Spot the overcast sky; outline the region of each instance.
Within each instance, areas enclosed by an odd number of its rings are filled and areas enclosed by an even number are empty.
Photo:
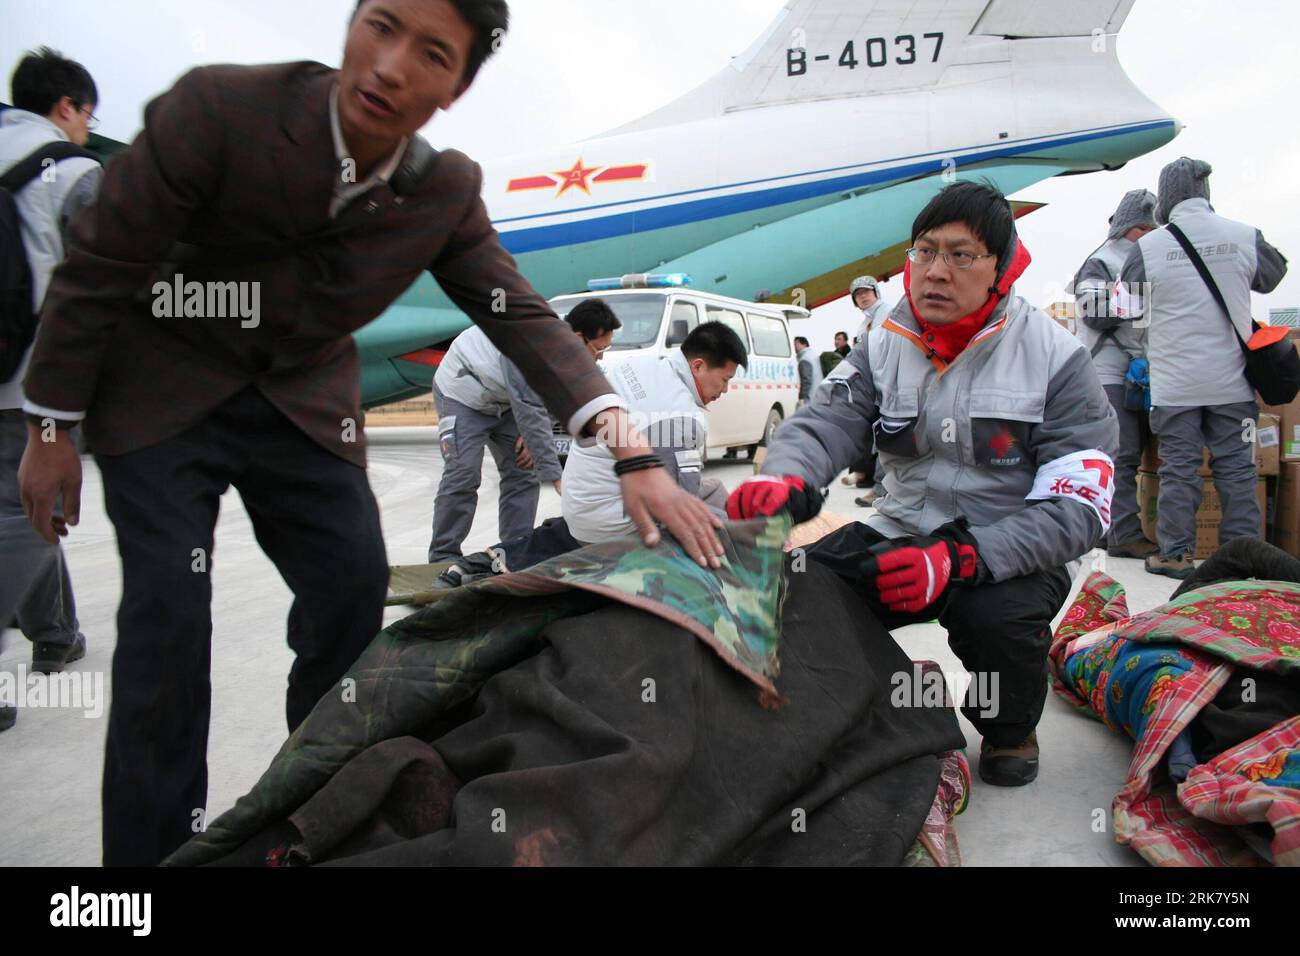
[[[1106,219],[1125,190],[1142,187],[1155,191],[1160,167],[1183,154],[1212,162],[1211,199],[1219,213],[1255,225],[1294,262],[1300,257],[1300,190],[1294,164],[1300,153],[1300,69],[1300,2],[1285,0],[1138,0],[1117,41],[1121,63],[1140,90],[1188,126],[1172,143],[1113,172],[1048,180],[1014,196],[1050,204],[1021,221],[1021,236],[1035,260],[1017,290],[1040,307],[1063,297],[1063,286],[1105,234]],[[425,130],[434,146],[455,146],[480,160],[580,140],[634,119],[706,80],[746,48],[783,6],[783,0],[658,0],[650,5],[622,0],[511,0],[513,26],[498,56],[488,63],[471,92]],[[261,62],[313,59],[337,66],[353,0],[0,0],[0,68],[7,74],[25,50],[45,42],[85,64],[99,82],[101,133],[128,141],[140,128],[142,106],[192,65],[215,62]],[[843,300],[821,309],[810,325],[814,347],[827,347],[836,328],[853,328],[857,313]],[[1268,308],[1300,304],[1299,264],[1272,296],[1255,298],[1255,314],[1263,318]],[[890,302],[902,296],[901,278],[884,287]]]

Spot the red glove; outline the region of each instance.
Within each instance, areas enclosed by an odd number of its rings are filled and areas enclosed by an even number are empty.
[[[975,539],[968,533],[965,518],[936,529],[933,535],[898,539],[880,544],[870,551],[871,556],[861,565],[861,572],[870,592],[877,594],[880,603],[895,612],[918,612],[936,602],[951,584],[972,583],[976,575],[978,555]]]
[[[797,476],[756,476],[743,481],[729,496],[726,508],[728,515],[733,521],[762,516],[771,517],[785,509],[797,525],[812,519],[820,510],[823,498],[817,489],[807,487],[803,479]]]

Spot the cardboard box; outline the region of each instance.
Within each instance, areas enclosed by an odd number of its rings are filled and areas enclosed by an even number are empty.
[[[760,446],[755,452],[752,461],[754,475],[760,474],[760,469],[767,453],[767,446]]]
[[[1275,406],[1267,404],[1259,393],[1256,393],[1255,399],[1258,405],[1261,415],[1268,414],[1281,418],[1283,410],[1286,406]]]
[[[1139,517],[1144,537],[1153,542],[1157,542],[1156,531],[1156,522],[1159,481],[1158,476],[1153,472],[1142,470],[1137,474],[1137,490],[1139,509]]]
[[[1281,444],[1280,417],[1269,413],[1260,413],[1256,435],[1256,457],[1257,473],[1261,476],[1277,476],[1280,472]]]
[[[1254,448],[1257,474],[1261,476],[1278,476],[1280,462],[1285,456],[1286,449],[1284,444],[1287,440],[1281,429],[1278,417],[1271,414],[1261,413],[1256,426]],[[1158,473],[1162,461],[1159,455],[1159,440],[1153,434],[1143,452],[1139,467],[1142,472]],[[1202,462],[1197,474],[1207,478],[1212,476],[1209,449],[1203,450]],[[1293,440],[1297,457],[1300,461],[1300,431]],[[1298,412],[1296,425],[1300,425],[1300,412]]]
[[[1300,432],[1300,400],[1283,408],[1281,417],[1280,440],[1282,447],[1282,459],[1287,460],[1300,460]]]
[[[1300,463],[1283,462],[1278,482],[1273,530],[1272,543],[1296,557],[1300,557]]]
[[[1222,503],[1212,481],[1207,479],[1204,484],[1201,502],[1195,517],[1196,533],[1195,558],[1202,561],[1219,548],[1219,529],[1222,518]],[[1139,517],[1144,534],[1150,541],[1156,541],[1158,510],[1159,476],[1148,472],[1138,472]],[[1268,505],[1266,480],[1261,476],[1257,481],[1257,497],[1260,513],[1260,538],[1265,538]],[[1282,498],[1279,492],[1278,505],[1278,526],[1283,522]],[[1291,467],[1295,470],[1294,483],[1300,488],[1300,464]]]

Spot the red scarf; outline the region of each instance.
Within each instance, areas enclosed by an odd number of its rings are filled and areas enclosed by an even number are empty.
[[[914,317],[918,323],[924,342],[946,363],[951,363],[969,344],[972,339],[983,327],[999,301],[1007,295],[1015,281],[1023,274],[1032,259],[1024,245],[1017,239],[1017,246],[1011,262],[995,288],[991,289],[988,300],[976,311],[952,323],[945,325],[935,325],[927,322],[920,317],[911,298],[911,260],[905,261],[904,276],[905,292]]]

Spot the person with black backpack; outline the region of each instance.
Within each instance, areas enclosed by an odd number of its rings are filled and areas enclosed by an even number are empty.
[[[79,632],[71,583],[61,546],[47,542],[28,523],[20,497],[18,471],[28,438],[22,384],[39,311],[54,268],[64,257],[64,232],[73,215],[94,198],[102,171],[98,160],[85,149],[99,96],[93,78],[83,66],[45,47],[22,58],[10,80],[14,108],[0,114],[0,630],[16,619],[33,644],[32,670],[54,674],[85,655],[85,638]],[[16,708],[0,708],[0,730],[14,725]]]
[[[1121,306],[1129,318],[1146,317],[1151,401],[1150,426],[1158,439],[1161,459],[1157,519],[1158,553],[1146,558],[1146,571],[1184,580],[1194,574],[1195,518],[1202,496],[1203,480],[1197,473],[1208,447],[1215,486],[1224,506],[1218,541],[1222,545],[1237,537],[1259,537],[1261,524],[1252,439],[1258,415],[1256,388],[1268,398],[1270,384],[1253,379],[1246,343],[1256,337],[1251,316],[1251,292],[1270,293],[1286,274],[1286,258],[1255,227],[1219,216],[1209,202],[1209,163],[1184,157],[1167,165],[1160,174],[1155,220],[1167,227],[1142,236],[1128,253],[1120,275]]]

